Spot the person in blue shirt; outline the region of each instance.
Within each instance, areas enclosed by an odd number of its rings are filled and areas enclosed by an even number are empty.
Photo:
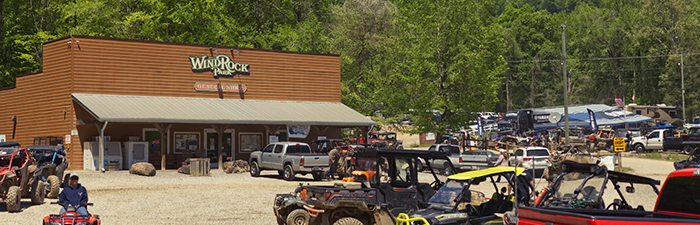
[[[76,207],[76,213],[77,213],[83,216],[88,216],[89,214],[86,208],[86,204],[88,203],[88,196],[86,188],[82,186],[78,183],[79,177],[77,173],[71,173],[70,176],[69,185],[65,187],[59,195],[59,202],[63,203],[66,206],[72,206]],[[65,207],[63,207],[60,212],[60,216],[66,213]]]

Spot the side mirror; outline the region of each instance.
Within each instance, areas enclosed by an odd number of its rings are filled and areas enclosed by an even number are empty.
[[[629,186],[627,187],[626,188],[626,192],[629,193],[635,193],[635,188],[633,186]]]

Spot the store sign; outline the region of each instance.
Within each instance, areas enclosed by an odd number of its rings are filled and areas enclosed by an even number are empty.
[[[206,55],[198,56],[190,56],[191,66],[192,71],[197,73],[202,72],[213,71],[213,77],[217,79],[222,76],[225,77],[232,77],[238,74],[243,75],[249,75],[249,71],[250,67],[248,63],[242,63],[234,62],[228,55],[218,54],[214,58],[210,58]]]
[[[291,138],[306,138],[310,131],[310,125],[287,125],[287,129],[288,137]]]
[[[223,92],[244,93],[247,91],[247,87],[243,84],[232,84],[218,83],[214,83],[196,82],[193,88],[197,91],[204,91],[219,92],[219,91]]]

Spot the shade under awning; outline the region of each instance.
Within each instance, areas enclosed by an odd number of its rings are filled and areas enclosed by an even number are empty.
[[[354,126],[369,126],[376,123],[342,103],[322,102],[250,100],[230,99],[173,97],[139,96],[90,94],[73,93],[71,97],[99,121],[120,122],[166,123],[229,124],[276,124],[299,125]]]

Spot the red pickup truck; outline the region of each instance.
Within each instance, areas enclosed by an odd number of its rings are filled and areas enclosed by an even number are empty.
[[[700,168],[693,168],[680,170],[670,173],[660,193],[656,187],[661,182],[649,178],[615,171],[608,171],[604,168],[591,164],[566,163],[563,169],[564,173],[558,176],[552,185],[542,193],[531,207],[523,206],[517,209],[517,221],[509,221],[522,225],[582,224],[593,225],[619,225],[632,224],[636,225],[657,224],[700,224]],[[643,206],[632,207],[630,202],[634,198],[624,198],[623,191],[630,195],[634,194],[636,188],[646,187],[654,191],[658,196],[654,211],[646,211]],[[605,191],[617,194],[609,204],[605,205],[604,200],[610,200],[611,196],[602,197]],[[621,191],[622,185],[627,186]]]

